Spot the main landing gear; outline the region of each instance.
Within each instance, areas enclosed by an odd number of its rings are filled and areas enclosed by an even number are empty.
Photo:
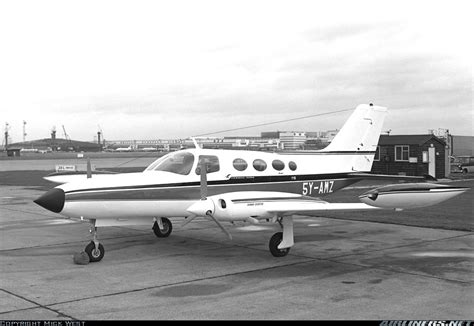
[[[282,228],[284,232],[278,232],[274,234],[271,238],[269,242],[269,249],[271,253],[274,257],[284,257],[289,253],[290,249],[294,244],[293,227],[293,220],[291,216],[289,217],[281,217],[277,219],[278,222]]]
[[[154,219],[154,223],[152,228],[155,234],[158,238],[164,238],[169,236],[172,231],[172,225],[171,221],[167,218],[163,217],[156,219]]]

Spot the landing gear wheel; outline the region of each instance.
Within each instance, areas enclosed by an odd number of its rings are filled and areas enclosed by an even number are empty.
[[[289,252],[291,248],[278,249],[278,246],[281,242],[283,238],[283,232],[279,232],[274,234],[271,238],[269,242],[269,248],[272,255],[276,257],[282,257],[286,256]]]
[[[90,262],[96,262],[100,261],[104,257],[105,251],[103,245],[99,243],[98,247],[96,250],[95,244],[92,240],[86,247],[84,251],[86,252],[89,257]]]
[[[168,237],[172,231],[172,225],[171,221],[167,218],[161,218],[163,226],[163,230],[160,229],[158,223],[156,222],[154,223],[153,228],[152,228],[156,236],[160,238]]]

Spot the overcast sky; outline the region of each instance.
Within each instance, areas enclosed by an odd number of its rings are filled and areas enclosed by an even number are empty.
[[[0,121],[2,130],[8,121],[13,141],[22,141],[22,121],[27,120],[27,140],[49,137],[51,128],[56,125],[59,137],[63,137],[62,124],[72,139],[92,140],[100,125],[107,140],[128,139],[183,138],[203,133],[355,107],[359,104],[372,102],[390,108],[383,130],[392,129],[392,134],[427,133],[428,129],[448,128],[452,134],[473,135],[473,82],[472,1],[280,1],[244,0],[228,1],[138,1],[83,1],[31,1],[0,1]],[[261,130],[301,130],[314,131],[340,128],[350,112],[337,114],[222,135],[258,135]]]

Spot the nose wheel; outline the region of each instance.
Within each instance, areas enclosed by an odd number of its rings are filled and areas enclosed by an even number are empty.
[[[95,227],[95,220],[91,220],[91,227],[90,232],[92,235],[92,241],[85,247],[84,251],[89,257],[89,261],[92,262],[96,262],[101,261],[105,254],[105,250],[102,244],[98,242],[97,233],[97,227]]]
[[[88,254],[90,262],[96,262],[100,261],[104,257],[105,251],[103,245],[99,243],[96,249],[96,244],[92,241],[85,247],[84,251]]]

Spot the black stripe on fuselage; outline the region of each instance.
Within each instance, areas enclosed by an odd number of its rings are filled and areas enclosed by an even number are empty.
[[[313,197],[320,197],[336,191],[354,183],[362,179],[352,177],[346,174],[325,174],[323,175],[312,175],[260,177],[240,179],[232,178],[228,180],[208,181],[208,196],[218,195],[231,192],[246,191],[260,191],[283,192],[298,194],[303,195],[302,181],[307,181],[314,185],[312,192],[307,194]],[[160,184],[137,186],[113,187],[77,190],[66,192],[66,201],[94,200],[122,200],[126,201],[131,200],[195,200],[200,198],[200,182],[188,182],[190,183]],[[320,183],[331,183],[331,188],[323,188]]]
[[[218,185],[248,184],[259,183],[286,182],[315,180],[320,181],[328,179],[354,179],[354,182],[364,179],[359,176],[353,176],[349,173],[336,173],[334,174],[322,174],[300,175],[289,175],[267,176],[244,176],[232,177],[226,180],[207,181],[207,186]],[[121,190],[128,190],[160,188],[167,188],[191,186],[199,186],[201,182],[197,181],[192,182],[173,183],[165,184],[154,184],[146,185],[124,186],[113,187],[91,188],[81,189],[66,191],[66,194],[70,194],[78,192],[101,191],[114,190],[112,191]]]

